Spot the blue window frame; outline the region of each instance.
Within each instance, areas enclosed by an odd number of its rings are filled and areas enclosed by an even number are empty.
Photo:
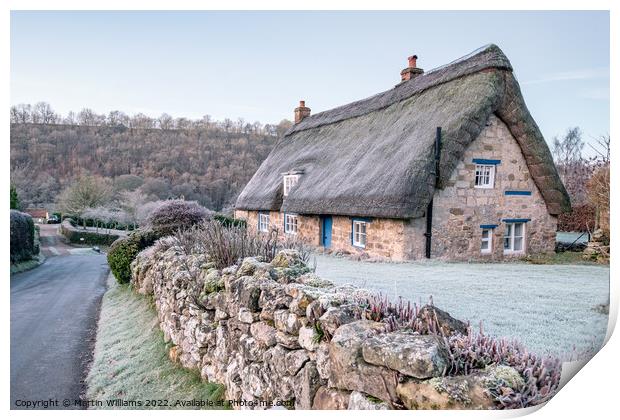
[[[493,159],[475,158],[471,161],[476,164],[487,165],[497,165],[501,163],[501,160]]]
[[[533,192],[529,191],[522,191],[512,190],[508,190],[504,192],[506,196],[531,196]]]
[[[523,223],[531,221],[531,219],[529,218],[505,218],[507,219],[502,219],[502,222],[507,223]]]

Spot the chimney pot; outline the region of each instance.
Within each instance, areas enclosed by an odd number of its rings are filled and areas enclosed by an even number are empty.
[[[402,70],[400,74],[401,74],[401,83],[412,79],[424,73],[423,69],[417,67],[417,61],[418,55],[413,55],[408,58],[408,67]]]
[[[300,100],[299,103],[299,107],[295,108],[294,113],[294,118],[295,124],[296,124],[300,123],[303,119],[311,115],[311,109],[305,106],[305,100]]]

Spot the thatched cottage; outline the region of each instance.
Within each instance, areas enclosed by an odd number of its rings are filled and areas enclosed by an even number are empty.
[[[295,235],[317,246],[402,260],[428,257],[448,259],[495,259],[554,251],[557,215],[570,210],[570,201],[554,165],[548,146],[526,106],[509,61],[497,45],[489,45],[451,63],[427,72],[417,67],[416,56],[409,57],[409,66],[401,72],[401,82],[393,88],[366,99],[313,115],[302,100],[295,112],[295,123],[277,144],[239,196],[236,205],[236,216],[246,219],[251,227],[265,232],[274,227],[288,235]]]

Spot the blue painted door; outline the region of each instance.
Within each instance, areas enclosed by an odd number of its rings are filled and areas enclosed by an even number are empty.
[[[322,225],[321,234],[321,245],[326,248],[328,248],[331,246],[332,230],[332,216],[321,216]]]

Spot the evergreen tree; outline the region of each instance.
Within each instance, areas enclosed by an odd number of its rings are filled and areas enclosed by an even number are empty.
[[[20,210],[21,206],[21,205],[18,194],[14,185],[10,185],[10,209]]]

